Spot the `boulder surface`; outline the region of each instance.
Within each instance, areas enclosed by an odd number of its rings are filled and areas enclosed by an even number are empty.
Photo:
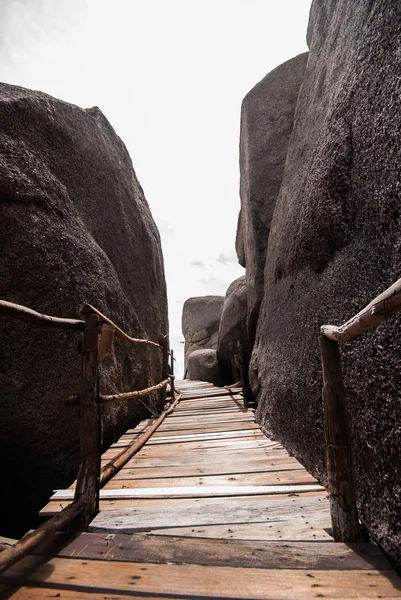
[[[279,66],[271,72],[250,91],[242,102],[240,140],[240,185],[241,207],[238,224],[236,247],[238,258],[241,265],[246,267],[248,327],[250,343],[254,343],[257,319],[264,292],[264,270],[268,237],[272,218],[283,175],[288,146],[293,127],[294,113],[300,87],[303,79],[308,53],[303,53]]]
[[[217,356],[217,351],[212,349],[194,350],[188,357],[187,374],[187,378],[191,380],[196,380],[209,382],[217,386],[223,386],[224,382]]]
[[[0,267],[0,298],[26,306],[43,313],[61,317],[80,318],[80,310],[86,302],[94,305],[131,335],[158,341],[160,335],[168,332],[166,292],[162,254],[159,235],[125,146],[98,108],[85,110],[42,93],[0,83],[0,244],[3,252]],[[64,407],[65,398],[79,391],[81,333],[34,328],[2,316],[0,320],[0,342],[2,349],[0,364],[0,449],[6,457],[2,514],[8,521],[1,524],[2,534],[21,534],[54,489],[68,485],[76,476],[79,462],[78,409]],[[101,365],[100,388],[103,393],[141,389],[161,380],[161,353],[157,348],[132,346],[116,339],[114,352]],[[103,409],[103,438],[106,445],[145,413],[140,403],[132,401]],[[163,398],[155,396],[146,400],[159,408]],[[9,514],[18,514],[19,526],[17,531]]]
[[[224,300],[224,296],[202,296],[200,297],[193,297],[186,300],[183,307],[182,320],[182,330],[185,340],[185,374],[187,369],[189,355],[194,351],[200,349],[217,349],[220,320],[223,308]]]
[[[318,341],[319,327],[324,323],[341,325],[400,277],[400,233],[401,225],[399,169],[400,159],[400,81],[399,74],[400,4],[389,0],[356,3],[352,0],[329,2],[313,0],[308,33],[310,54],[295,114],[295,124],[287,155],[283,181],[270,228],[265,275],[265,293],[261,308],[251,366],[251,383],[258,400],[257,418],[278,439],[283,442],[322,480],[326,477],[321,389],[322,383]],[[401,317],[397,316],[359,339],[342,347],[345,386],[350,411],[357,498],[362,517],[391,556],[401,564],[401,464],[400,460],[401,434],[399,414]]]
[[[248,399],[250,399],[250,391],[248,381],[249,362],[251,353],[251,349],[248,341],[246,321],[247,317],[247,289],[245,276],[234,281],[229,287],[226,293],[224,303],[220,324],[218,346],[218,358],[224,378],[225,384],[231,384],[243,379],[244,391]]]

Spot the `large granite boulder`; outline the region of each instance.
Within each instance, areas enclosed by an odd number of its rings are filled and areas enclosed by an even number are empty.
[[[187,373],[188,357],[193,351],[201,349],[217,349],[220,320],[223,308],[224,300],[224,296],[203,296],[199,297],[193,297],[186,300],[183,307],[182,320],[182,330],[185,340],[185,349],[184,353],[185,365],[185,378]]]
[[[251,400],[251,394],[248,382],[248,373],[251,350],[248,340],[246,323],[247,315],[247,289],[245,275],[232,283],[226,292],[219,330],[218,351],[218,358],[224,378],[226,384],[231,384],[243,379],[245,396]]]
[[[216,350],[210,349],[194,350],[188,357],[187,366],[187,378],[191,380],[205,381],[213,384],[219,387],[224,385],[224,379],[219,364]]]
[[[246,274],[248,301],[248,330],[250,342],[253,345],[260,306],[264,292],[264,272],[267,244],[273,212],[282,180],[288,145],[293,127],[294,112],[309,53],[304,53],[284,63],[272,71],[249,92],[242,102],[240,141],[240,188],[241,204],[236,243],[237,254],[240,264],[246,268]]]
[[[261,309],[251,367],[251,383],[258,400],[257,418],[320,478],[325,479],[325,459],[321,389],[322,384],[318,342],[319,326],[325,323],[339,325],[361,309],[374,297],[400,277],[400,236],[401,224],[399,171],[401,118],[400,103],[400,64],[399,43],[401,31],[400,4],[391,0],[379,2],[344,0],[329,2],[313,0],[308,35],[310,54],[296,110],[294,129],[288,151],[283,181],[270,228],[265,275],[265,294]],[[399,316],[342,348],[345,384],[350,411],[357,496],[362,517],[392,557],[401,561],[401,487],[400,368],[401,320]]]
[[[0,83],[0,243],[2,250],[0,265],[0,298],[55,316],[79,318],[82,305],[90,302],[133,336],[157,340],[168,330],[165,280],[159,235],[125,146],[98,108],[85,110],[42,93]],[[38,329],[2,316],[0,320],[0,449],[7,458],[3,465],[3,521],[0,526],[1,533],[17,534],[33,523],[32,519],[54,488],[63,487],[75,479],[79,462],[78,409],[64,407],[64,399],[79,390],[81,333]],[[158,348],[131,346],[117,339],[114,352],[102,365],[100,384],[102,393],[124,391],[145,387],[161,380],[161,354]],[[103,436],[105,445],[146,413],[140,402],[130,401],[103,409]],[[156,395],[145,401],[160,410],[161,398]],[[13,525],[13,513],[18,514],[19,531]]]

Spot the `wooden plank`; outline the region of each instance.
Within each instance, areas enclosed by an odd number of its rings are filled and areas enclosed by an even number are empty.
[[[317,480],[304,470],[296,471],[278,471],[258,473],[247,473],[220,475],[198,476],[174,477],[168,476],[163,477],[147,478],[139,476],[135,470],[133,475],[127,475],[126,471],[117,473],[106,485],[107,489],[128,487],[143,488],[147,487],[158,488],[160,487],[225,486],[229,487],[234,486],[287,485],[317,484]]]
[[[21,564],[19,570],[8,576],[6,582],[18,585],[40,584],[43,598],[43,590],[51,590],[55,592],[60,584],[62,592],[67,591],[75,592],[76,597],[85,598],[84,594],[104,592],[104,596],[115,597],[116,592],[128,591],[132,594],[158,594],[164,597],[174,595],[179,597],[228,598],[249,598],[265,600],[294,600],[294,589],[298,600],[309,600],[320,594],[325,598],[368,600],[380,596],[386,598],[401,598],[399,579],[392,571],[365,570],[361,571],[309,570],[265,569],[233,567],[219,567],[204,565],[178,564],[137,563],[59,558],[53,558],[26,575]],[[19,592],[19,597],[26,599],[28,590],[23,588]]]
[[[44,588],[39,584],[34,584],[38,587],[26,586],[22,587],[12,586],[0,586],[0,593],[4,590],[4,594],[8,591],[4,599],[12,598],[14,600],[39,600],[55,598],[58,600],[125,600],[133,597],[131,590],[109,590],[102,588],[97,588],[100,592],[91,586],[89,591],[86,587],[70,585],[69,589],[65,589],[63,584],[56,586],[50,585],[43,583]],[[150,595],[145,592],[144,594],[136,593],[134,597],[139,600],[168,600],[177,600],[177,596],[157,595]]]
[[[254,458],[257,456],[267,459],[280,458],[288,458],[288,454],[283,450],[279,448],[272,450],[261,442],[252,440],[247,443],[231,443],[227,446],[220,443],[214,443],[206,446],[204,443],[178,444],[167,444],[169,445],[156,444],[152,446],[147,446],[135,456],[139,458],[160,458],[172,457],[185,454],[188,458],[197,456],[202,457],[216,458],[216,454],[221,454],[226,461],[231,455],[233,462],[235,456],[241,455],[242,457],[247,456]],[[103,456],[103,460],[110,459],[118,454],[119,449],[111,449]]]
[[[312,491],[320,491],[325,489],[318,485],[288,485],[254,486],[236,486],[203,486],[144,488],[134,488],[110,489],[104,488],[100,490],[100,498],[117,498],[164,497],[166,498],[179,496],[186,497],[219,496],[241,495],[241,496],[269,494],[300,493]],[[58,490],[52,497],[53,500],[67,500],[73,497],[73,490]]]
[[[273,542],[278,541],[297,541],[312,542],[316,541],[335,542],[328,532],[331,527],[330,517],[328,515],[314,520],[313,525],[307,524],[301,519],[292,519],[276,521],[266,521],[255,523],[212,525],[150,529],[152,535],[159,535],[184,536],[200,538],[248,540]]]
[[[219,408],[214,407],[213,410],[208,410],[208,416],[216,418],[222,418],[226,415],[236,415],[247,416],[251,412],[250,409],[241,409],[237,407],[233,407]],[[178,411],[176,415],[171,415],[171,422],[175,419],[184,418],[193,418],[194,416],[205,415],[205,409],[189,409],[183,410]],[[253,410],[251,414],[254,414]]]
[[[234,463],[236,457],[243,459],[247,457],[254,459],[258,458],[266,460],[286,459],[291,458],[282,450],[278,449],[273,452],[266,448],[258,444],[240,445],[232,445],[228,448],[220,445],[216,446],[214,445],[209,448],[197,444],[188,449],[173,445],[170,447],[155,445],[151,451],[149,447],[135,456],[139,460],[149,460],[153,459],[166,460],[174,459],[174,457],[185,454],[188,463],[191,464],[191,459],[206,460],[209,462],[216,458],[216,453],[220,454],[223,462],[229,461],[231,456]],[[110,458],[117,452],[113,450],[114,454],[110,452],[103,460]]]
[[[227,434],[245,432],[251,433],[255,431],[259,433],[264,437],[261,433],[258,425],[254,423],[248,423],[240,422],[238,423],[223,423],[215,425],[201,424],[201,427],[190,427],[172,428],[164,429],[155,433],[153,437],[156,439],[167,437],[178,437],[200,435],[206,436],[211,433],[221,433]]]
[[[167,436],[154,436],[148,441],[148,445],[164,443],[203,441],[224,439],[255,438],[261,440],[265,439],[265,438],[258,428],[257,430],[248,430],[228,432],[203,433],[197,434],[187,434]]]
[[[159,458],[145,457],[136,457],[130,460],[122,469],[140,469],[145,471],[162,468],[168,468],[173,469],[172,473],[178,472],[184,475],[191,469],[196,469],[198,474],[204,474],[238,472],[245,467],[249,472],[258,471],[288,470],[295,469],[293,470],[303,469],[302,465],[295,459],[291,457],[277,457],[270,459],[266,455],[249,457],[236,453],[234,458],[225,455],[217,463],[214,459],[213,453],[190,457],[186,456],[182,457],[171,455]]]
[[[56,555],[60,557],[78,557],[82,559],[100,559],[111,561],[205,564],[204,565],[273,569],[335,569],[342,570],[391,569],[390,564],[377,547],[372,544],[351,544],[316,542],[312,544],[307,542],[281,543],[251,542],[240,540],[228,540],[203,539],[201,545],[197,539],[181,537],[147,535],[142,533],[130,535],[113,534],[84,533],[64,544]],[[52,555],[49,551],[43,554]]]
[[[163,429],[168,430],[190,428],[199,428],[205,426],[212,426],[223,425],[225,426],[230,423],[237,423],[254,424],[255,420],[253,415],[246,415],[231,413],[221,416],[213,415],[207,418],[199,418],[195,420],[193,416],[187,417],[180,417],[178,416],[165,421],[163,425]]]
[[[191,418],[191,420],[183,422],[168,422],[160,428],[160,431],[167,432],[174,432],[181,431],[190,432],[198,430],[202,431],[204,430],[208,431],[214,428],[220,428],[220,430],[229,430],[233,431],[241,428],[246,429],[250,428],[251,429],[260,428],[252,418],[246,419],[238,417],[231,417],[229,418],[208,420]]]
[[[110,532],[116,532],[131,533],[171,527],[184,527],[209,525],[238,524],[246,524],[273,521],[285,521],[297,519],[307,525],[313,525],[315,521],[324,518],[329,524],[329,504],[327,500],[320,498],[304,498],[300,497],[271,502],[267,499],[255,502],[244,500],[239,504],[228,506],[224,503],[215,504],[212,511],[200,510],[196,504],[186,507],[171,507],[167,505],[162,511],[151,507],[118,509],[99,513],[91,523],[89,530],[93,532],[105,529]]]
[[[185,453],[204,451],[209,453],[214,449],[219,449],[219,452],[250,449],[262,453],[265,449],[270,453],[285,456],[289,454],[279,446],[275,447],[268,443],[258,438],[252,436],[248,438],[221,440],[204,440],[180,442],[176,441],[167,442],[164,444],[160,442],[153,444],[147,444],[141,451],[140,455],[144,456],[152,454],[156,456],[171,454],[175,454],[180,450],[185,450]],[[115,455],[121,449],[111,448],[102,457],[107,458]]]
[[[258,461],[250,464],[242,463],[242,469],[241,464],[229,462],[221,463],[207,463],[195,465],[172,466],[166,461],[156,466],[142,467],[138,466],[138,460],[133,466],[130,461],[118,474],[118,478],[149,479],[162,478],[206,476],[218,475],[222,476],[233,475],[241,475],[255,473],[287,472],[298,471],[304,471],[303,467],[295,461],[287,465],[277,464],[270,465],[265,463],[268,461]]]
[[[177,497],[165,499],[156,497],[148,498],[131,498],[109,499],[100,499],[100,510],[112,510],[117,509],[150,507],[162,511],[168,505],[169,507],[192,506],[196,505],[203,510],[211,510],[214,504],[223,502],[227,505],[243,504],[245,501],[249,502],[263,500],[271,502],[278,501],[287,498],[295,498],[301,496],[302,498],[317,497],[325,498],[325,492],[318,491],[308,492],[286,494],[243,496],[189,497]],[[49,516],[59,513],[62,507],[68,505],[68,500],[50,500],[46,506],[41,511],[41,516]]]

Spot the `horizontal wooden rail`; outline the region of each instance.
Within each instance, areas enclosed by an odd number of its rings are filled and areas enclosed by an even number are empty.
[[[24,306],[1,300],[0,301],[0,314],[6,316],[14,318],[35,326],[51,328],[82,330],[84,329],[84,321],[80,320],[61,318],[51,316],[42,314]]]
[[[106,323],[114,327],[116,335],[122,339],[134,344],[144,344],[151,345],[157,347],[161,349],[161,345],[157,343],[150,340],[137,338],[132,337],[127,334],[121,329],[112,321],[97,309],[90,304],[86,304],[81,311],[84,314],[88,314],[92,313],[96,314],[99,318],[100,322]]]
[[[166,387],[169,382],[169,379],[166,379],[158,384],[145,389],[122,393],[110,395],[99,395],[99,402],[102,403],[118,401],[124,401],[128,400],[142,397]],[[79,405],[80,395],[73,395],[65,400],[65,406]]]
[[[13,546],[8,548],[0,553],[0,573],[2,573],[31,552],[47,539],[59,531],[79,516],[83,509],[84,505],[83,501],[74,502],[65,508],[59,513],[44,523],[38,528],[32,532],[25,535]]]
[[[377,326],[389,316],[401,309],[401,278],[390,287],[371,302],[361,311],[341,326],[323,325],[321,328],[321,334],[328,338],[338,342],[347,342],[357,337],[361,334]]]
[[[136,452],[140,449],[169,414],[171,414],[180,400],[181,396],[177,396],[176,400],[167,408],[163,410],[163,411],[154,424],[145,431],[143,435],[129,446],[123,450],[109,463],[101,470],[100,487],[103,487],[115,474],[119,470],[125,465]]]

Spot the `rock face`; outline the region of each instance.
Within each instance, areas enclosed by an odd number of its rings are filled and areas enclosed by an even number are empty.
[[[325,323],[339,325],[363,308],[369,301],[400,277],[400,231],[401,227],[399,171],[400,157],[400,83],[399,74],[400,4],[389,0],[378,2],[343,0],[324,2],[313,0],[308,35],[310,54],[295,114],[295,124],[287,155],[283,181],[270,228],[265,275],[265,294],[261,309],[251,367],[251,383],[259,404],[256,417],[318,476],[325,478],[325,465],[321,387],[321,370],[318,346],[319,326]],[[342,348],[345,387],[350,410],[357,497],[362,517],[392,557],[401,564],[401,487],[401,432],[399,414],[401,319],[398,315],[379,328]]]
[[[125,146],[98,108],[85,110],[38,92],[0,83],[0,241],[2,252],[0,267],[0,297],[51,315],[78,318],[84,303],[92,303],[131,335],[157,340],[168,331],[165,278],[159,235]],[[3,501],[8,522],[0,525],[3,535],[10,529],[9,509],[12,504],[19,515],[21,530],[32,525],[32,518],[54,488],[66,486],[77,474],[79,455],[78,428],[78,409],[64,407],[64,399],[79,390],[80,364],[79,349],[81,333],[33,328],[11,319],[0,318],[0,342],[2,350],[0,368],[0,445],[3,456],[7,456]],[[161,357],[158,348],[128,347],[123,341],[116,341],[114,353],[102,364],[100,383],[102,393],[126,391],[151,385],[161,380]],[[144,412],[139,403],[132,401],[126,404],[104,408],[104,443],[109,442]],[[160,405],[160,398],[156,396],[146,401]],[[21,513],[28,518],[21,522]]]
[[[193,380],[197,380],[209,382],[217,386],[224,386],[224,381],[217,356],[217,351],[212,349],[194,350],[188,357],[187,370],[187,378]]]
[[[182,318],[182,329],[185,340],[185,374],[187,370],[188,358],[193,351],[201,349],[217,349],[220,320],[223,308],[224,300],[224,296],[202,296],[187,299],[184,304]]]
[[[244,390],[250,399],[250,392],[247,376],[251,351],[248,340],[246,323],[247,313],[247,289],[245,275],[232,283],[226,292],[219,331],[218,350],[218,358],[224,378],[226,384],[234,383],[244,378]]]
[[[249,92],[242,102],[240,142],[240,184],[241,210],[238,225],[236,248],[240,264],[246,268],[246,274],[248,301],[248,330],[250,342],[253,345],[260,306],[264,292],[264,271],[267,244],[272,216],[282,180],[288,145],[293,126],[294,112],[309,53],[304,53],[279,66],[270,73]]]

